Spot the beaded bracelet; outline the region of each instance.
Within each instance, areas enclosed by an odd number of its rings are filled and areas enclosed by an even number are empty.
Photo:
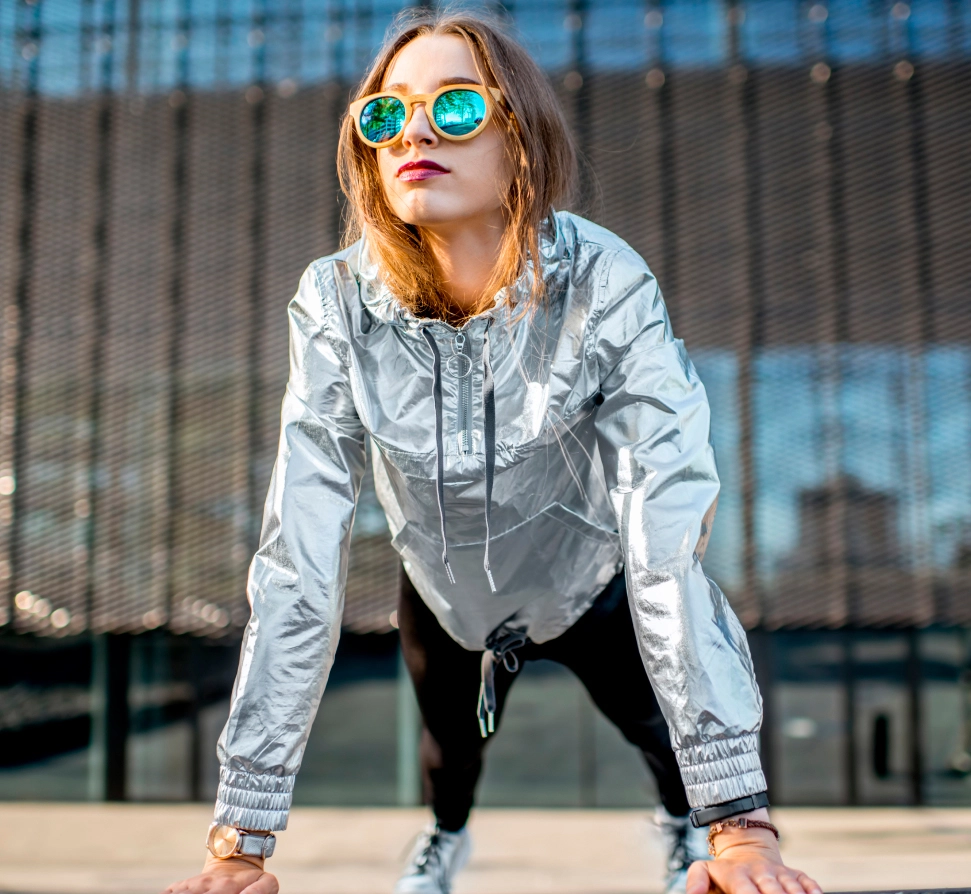
[[[769,829],[775,836],[778,842],[780,835],[778,829],[771,823],[763,821],[750,819],[746,817],[741,817],[737,819],[728,819],[714,822],[710,826],[707,838],[708,844],[708,851],[711,856],[716,856],[714,844],[714,837],[728,827],[736,827],[742,829],[753,827],[764,828]]]

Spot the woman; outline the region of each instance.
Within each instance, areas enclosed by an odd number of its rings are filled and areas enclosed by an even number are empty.
[[[572,146],[549,84],[526,53],[490,21],[476,15],[421,13],[401,21],[368,73],[343,125],[338,159],[356,240],[340,253],[310,265],[290,306],[291,374],[283,406],[280,446],[266,505],[261,545],[250,569],[248,592],[252,606],[229,718],[218,747],[222,774],[204,873],[168,891],[273,894],[277,880],[261,868],[287,818],[293,784],[337,644],[353,515],[370,437],[377,489],[406,572],[399,609],[402,646],[425,722],[421,752],[426,795],[437,821],[421,838],[396,888],[397,894],[444,893],[470,852],[466,824],[486,744],[521,661],[550,657],[574,669],[602,710],[643,753],[658,782],[673,860],[668,889],[704,894],[712,885],[733,894],[821,894],[815,881],[783,866],[768,815],[757,746],[761,704],[743,631],[723,596],[700,568],[718,493],[705,392],[680,342],[673,338],[658,286],[644,261],[616,236],[576,216],[550,210],[568,192],[575,171]],[[714,861],[700,862],[702,834],[684,818],[691,807],[701,826],[712,820]]]

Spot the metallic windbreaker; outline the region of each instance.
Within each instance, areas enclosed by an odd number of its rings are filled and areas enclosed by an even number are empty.
[[[720,487],[709,437],[707,395],[680,341],[674,338],[657,282],[642,258],[611,232],[569,213],[557,212],[544,225],[541,247],[549,301],[532,316],[519,317],[501,292],[493,309],[457,327],[413,315],[388,291],[368,254],[366,240],[309,266],[289,307],[291,372],[283,403],[279,449],[267,497],[260,545],[250,567],[247,592],[253,610],[244,638],[229,718],[217,745],[221,770],[215,818],[256,831],[284,829],[307,738],[332,665],[341,623],[352,523],[365,461],[365,440],[371,441],[377,492],[406,571],[444,629],[467,650],[483,650],[512,631],[541,644],[561,634],[577,621],[616,572],[625,567],[630,604],[642,658],[666,719],[692,807],[708,806],[766,790],[756,746],[762,708],[744,632],[719,588],[705,575],[700,564]],[[528,288],[529,270],[515,288]]]

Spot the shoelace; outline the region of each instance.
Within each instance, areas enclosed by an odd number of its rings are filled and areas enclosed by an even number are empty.
[[[441,842],[440,836],[437,829],[433,832],[428,834],[428,839],[424,846],[415,859],[415,866],[421,870],[432,869],[437,866],[441,867],[441,856],[439,846]]]
[[[483,565],[492,593],[498,592],[491,570],[489,553],[490,539],[492,493],[495,467],[495,405],[494,382],[490,354],[490,328],[492,320],[488,318],[484,332],[482,353],[483,373],[482,395],[484,414],[485,466],[485,524],[486,532]],[[429,327],[422,327],[421,332],[433,355],[433,399],[435,411],[435,429],[437,472],[436,487],[443,549],[442,558],[450,583],[456,583],[448,558],[447,528],[445,511],[442,370],[441,353]]]

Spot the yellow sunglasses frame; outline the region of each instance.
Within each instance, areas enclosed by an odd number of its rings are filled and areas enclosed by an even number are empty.
[[[385,148],[398,142],[411,119],[415,105],[422,103],[433,107],[435,102],[442,94],[455,90],[466,90],[477,93],[485,99],[486,112],[481,124],[469,133],[461,135],[448,134],[438,127],[432,114],[426,116],[432,129],[442,138],[452,141],[465,141],[473,138],[483,131],[491,119],[494,105],[503,102],[503,94],[498,88],[469,84],[453,84],[443,86],[432,93],[404,95],[396,91],[383,91],[365,96],[350,103],[348,113],[352,119],[358,135],[364,143],[373,148]],[[405,105],[405,118],[401,129],[392,139],[376,143],[364,135],[359,118],[364,108],[369,102],[382,97],[394,97]]]

